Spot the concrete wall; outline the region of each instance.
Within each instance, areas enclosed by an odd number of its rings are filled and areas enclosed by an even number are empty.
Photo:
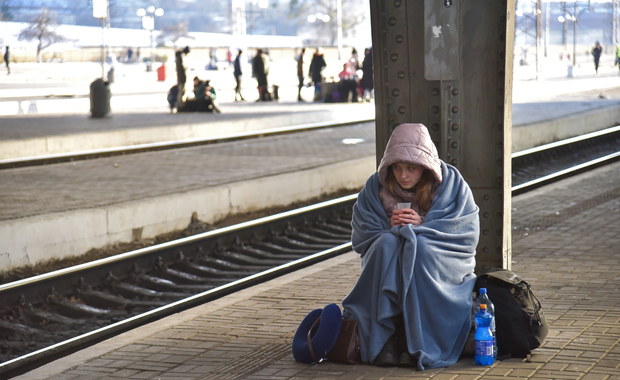
[[[576,136],[583,134],[600,130],[620,124],[620,107],[616,106],[611,106],[577,113],[557,119],[545,120],[545,121],[514,126],[512,130],[512,151],[515,152],[527,149]]]

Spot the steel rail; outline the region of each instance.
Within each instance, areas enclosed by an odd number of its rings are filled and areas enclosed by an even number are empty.
[[[513,168],[518,165],[516,160],[527,160],[528,156],[546,158],[542,156],[553,151],[559,152],[558,157],[570,155],[571,154],[566,152],[573,152],[578,157],[573,157],[571,161],[571,165],[566,165],[559,169],[555,169],[545,174],[540,174],[535,178],[526,181],[512,186],[511,191],[514,196],[579,173],[620,159],[620,144],[616,145],[620,138],[620,124],[612,127],[578,136],[543,145],[513,153],[511,157],[513,161]],[[596,152],[592,154],[586,150],[580,150],[580,148],[593,141],[605,142],[605,144],[600,143],[593,146],[605,146],[606,152]],[[537,165],[544,166],[541,162]]]
[[[620,152],[609,154],[594,160],[591,160],[557,172],[514,186],[510,189],[514,196],[515,195],[528,191],[530,191],[545,184],[548,184],[578,173],[606,163],[611,162],[620,158]]]

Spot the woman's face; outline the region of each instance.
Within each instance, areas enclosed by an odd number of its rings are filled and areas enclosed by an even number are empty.
[[[401,188],[408,190],[412,189],[418,182],[424,170],[425,169],[421,166],[410,163],[400,162],[401,163],[396,163],[391,166],[393,174],[397,182]]]

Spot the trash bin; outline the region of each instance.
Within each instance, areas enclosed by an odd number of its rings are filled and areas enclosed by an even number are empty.
[[[279,87],[278,85],[274,85],[272,86],[273,92],[273,100],[279,100]]]
[[[157,68],[157,80],[160,81],[165,81],[166,77],[166,75],[165,64],[163,64]]]
[[[100,78],[99,78],[91,83],[90,88],[90,106],[91,116],[94,118],[102,118],[106,116],[110,111],[110,99],[111,95],[109,87],[109,83]]]

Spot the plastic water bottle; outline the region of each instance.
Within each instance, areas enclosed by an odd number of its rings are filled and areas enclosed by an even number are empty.
[[[475,351],[474,358],[476,364],[486,366],[493,364],[495,360],[493,344],[493,337],[490,326],[493,317],[488,313],[486,304],[479,304],[480,311],[476,313],[475,318],[476,328],[474,336],[475,344]]]
[[[496,328],[495,309],[493,304],[488,296],[487,289],[485,288],[479,288],[479,294],[477,299],[475,303],[474,312],[474,316],[479,312],[481,303],[486,305],[487,312],[491,315],[492,319],[490,327],[493,337],[494,358],[497,359],[497,355],[498,351],[496,337]]]

